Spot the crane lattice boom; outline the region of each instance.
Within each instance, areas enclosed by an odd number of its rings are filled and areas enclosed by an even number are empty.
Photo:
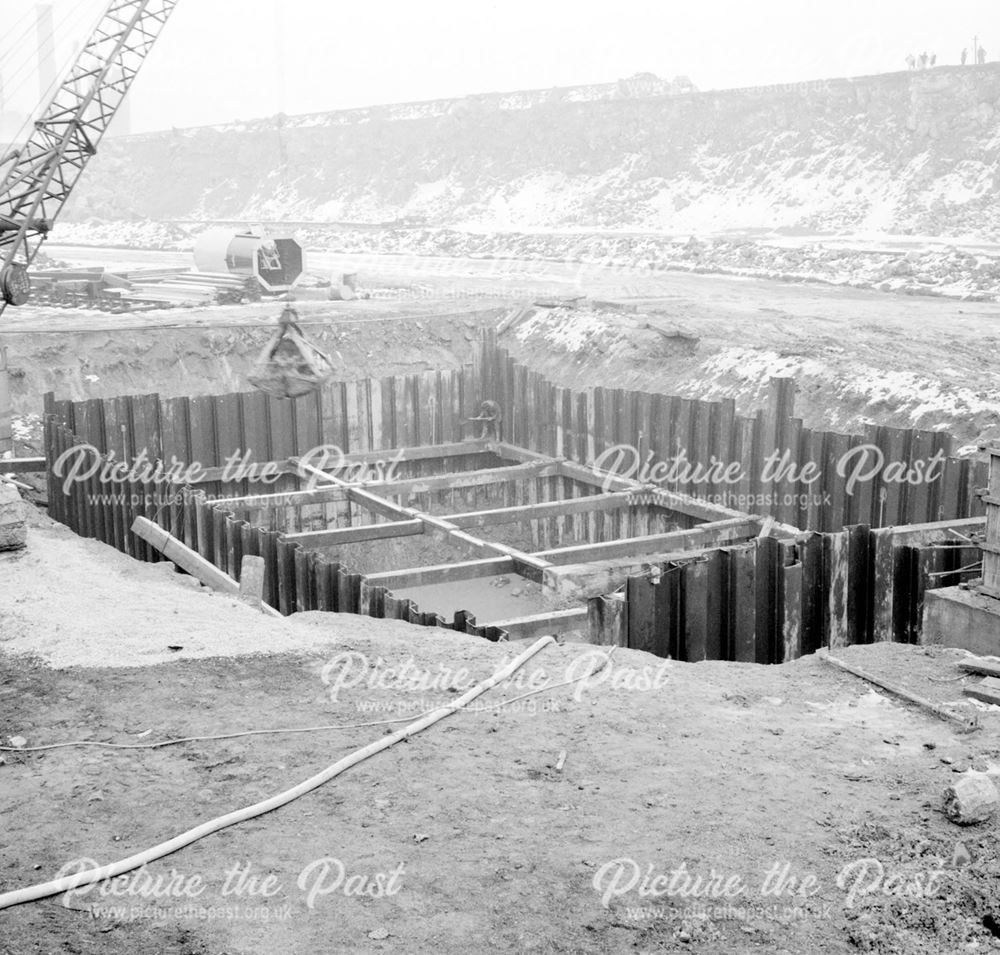
[[[67,76],[43,112],[25,145],[0,160],[0,315],[7,304],[23,304],[28,293],[27,269],[104,135],[144,61],[179,0],[112,0]]]

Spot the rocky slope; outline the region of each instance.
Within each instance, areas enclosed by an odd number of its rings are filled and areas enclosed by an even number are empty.
[[[279,218],[320,221],[411,222],[485,229],[577,228],[662,230],[683,233],[760,228],[909,232],[937,235],[992,234],[1000,227],[996,152],[1000,144],[1000,64],[742,90],[678,93],[642,87],[575,96],[571,92],[479,97],[148,134],[107,141],[73,200],[75,218]]]

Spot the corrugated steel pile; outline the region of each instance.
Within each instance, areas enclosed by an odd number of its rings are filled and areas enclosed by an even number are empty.
[[[113,312],[133,311],[151,308],[204,306],[258,300],[261,295],[260,287],[252,277],[221,273],[198,272],[177,268],[148,269],[117,272],[111,272],[101,267],[87,268],[40,270],[31,272],[32,298],[35,303],[59,307],[94,309]]]

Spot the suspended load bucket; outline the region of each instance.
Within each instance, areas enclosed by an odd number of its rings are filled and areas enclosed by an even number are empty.
[[[277,398],[294,399],[318,390],[334,376],[335,368],[330,358],[306,339],[297,323],[298,315],[291,307],[286,307],[279,320],[279,330],[265,347],[248,379],[255,388]]]

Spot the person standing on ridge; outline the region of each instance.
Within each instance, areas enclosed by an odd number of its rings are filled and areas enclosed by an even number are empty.
[[[906,62],[908,70],[915,70],[916,66],[916,59],[912,53],[907,55],[905,63]]]
[[[936,65],[936,53],[931,53],[929,59],[929,66],[932,68]]]
[[[968,57],[968,48],[963,48],[961,55],[961,64],[962,66],[966,65]]]
[[[978,61],[979,65],[984,65],[986,62],[986,51],[984,47],[980,46],[978,50]]]

